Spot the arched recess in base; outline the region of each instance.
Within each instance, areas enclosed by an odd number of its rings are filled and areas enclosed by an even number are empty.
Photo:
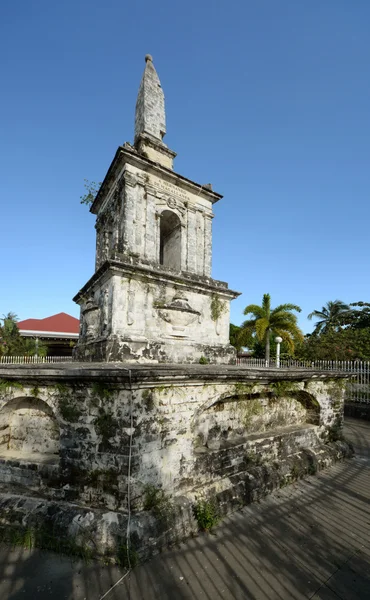
[[[194,414],[191,425],[196,445],[205,445],[211,439],[214,446],[216,440],[220,443],[240,440],[252,434],[271,434],[284,428],[293,426],[302,428],[306,425],[320,425],[320,404],[313,395],[304,390],[287,390],[279,393],[273,388],[259,392],[247,391],[245,385],[239,393],[231,395],[226,393],[216,398],[211,398]]]
[[[60,438],[59,426],[51,408],[43,401],[34,397],[15,398],[9,402],[0,410],[0,455],[4,457],[15,457],[27,460],[48,458],[57,460],[59,454]]]

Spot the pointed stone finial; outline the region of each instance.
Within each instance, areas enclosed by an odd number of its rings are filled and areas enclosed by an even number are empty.
[[[148,134],[161,142],[166,132],[165,113],[164,94],[157,73],[154,66],[152,56],[148,54],[144,57],[146,62],[144,73],[140,85],[136,104],[135,125],[135,144],[141,134]]]

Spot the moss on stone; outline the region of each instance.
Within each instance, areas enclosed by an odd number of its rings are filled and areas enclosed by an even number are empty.
[[[170,524],[174,517],[174,506],[169,495],[166,494],[165,491],[150,484],[149,484],[144,487],[144,494],[143,509],[152,512],[156,518],[169,524]]]
[[[326,380],[327,386],[327,392],[331,397],[334,405],[339,408],[343,400],[344,392],[346,388],[347,382],[342,379],[332,379]]]
[[[110,468],[106,469],[97,469],[92,471],[87,474],[88,484],[93,487],[101,489],[105,492],[112,493],[117,485],[118,471],[114,468]]]
[[[147,389],[142,392],[142,398],[145,406],[148,411],[152,411],[154,409],[155,405],[153,395],[153,393],[151,389]]]
[[[30,391],[30,395],[33,397],[38,398],[40,394],[40,390],[38,386],[34,386]]]
[[[344,441],[343,429],[339,419],[336,419],[335,423],[330,427],[327,428],[327,442],[329,443],[339,441]]]
[[[210,306],[211,316],[211,317],[213,321],[217,321],[226,310],[226,303],[220,300],[219,296],[215,294],[212,295]]]
[[[90,539],[85,542],[82,542],[73,537],[68,537],[57,532],[51,531],[45,527],[27,527],[19,526],[17,527],[2,527],[0,530],[0,540],[13,546],[19,546],[30,550],[36,547],[42,549],[89,561],[95,554],[93,548],[94,544],[94,540]]]
[[[261,455],[256,453],[256,451],[248,450],[245,455],[245,460],[248,466],[258,466],[262,465],[262,459]]]
[[[65,421],[72,423],[77,422],[79,418],[82,414],[82,412],[74,403],[68,396],[66,396],[59,399],[59,410],[62,417]]]
[[[11,381],[3,379],[0,379],[0,395],[2,395],[10,392],[14,389],[24,390],[23,385],[19,382],[15,381]]]
[[[54,388],[58,395],[61,396],[69,395],[70,388],[69,388],[65,385],[60,383],[56,383],[54,386]],[[52,387],[51,389],[53,389]]]
[[[96,432],[102,439],[103,442],[105,443],[115,436],[118,428],[118,423],[116,419],[110,414],[101,409],[100,414],[94,421],[94,424]]]
[[[238,382],[234,384],[234,389],[233,391],[236,396],[251,396],[255,387],[254,384],[248,384],[240,382]]]
[[[295,382],[287,381],[281,380],[283,381],[277,381],[272,383],[270,387],[271,392],[274,397],[279,398],[285,397],[291,395],[291,393],[299,390],[299,384]]]
[[[263,407],[258,399],[252,399],[247,401],[246,401],[243,407],[243,423],[246,429],[249,429],[254,417],[262,413],[263,411]]]
[[[102,400],[109,400],[111,399],[113,395],[115,390],[111,386],[103,384],[99,382],[97,383],[93,383],[91,390],[92,390],[92,395],[97,397],[101,399]]]

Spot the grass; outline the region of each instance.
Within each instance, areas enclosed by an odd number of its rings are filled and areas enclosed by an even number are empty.
[[[122,567],[127,568],[136,566],[139,561],[139,556],[135,549],[123,543],[119,544],[116,548],[112,548],[105,553],[104,556],[98,555],[95,549],[95,543],[93,539],[89,539],[86,543],[82,543],[75,538],[59,535],[44,528],[22,527],[4,527],[0,529],[0,541],[12,547],[20,547],[30,550],[37,548],[43,550],[65,555],[75,559],[80,559],[87,563],[94,559],[101,561],[106,564],[113,562]]]
[[[70,537],[61,536],[42,528],[20,527],[18,528],[4,528],[0,530],[0,540],[8,545],[22,547],[30,550],[34,548],[38,548],[81,559],[85,561],[89,561],[94,557],[95,553],[92,547],[87,544],[82,544],[74,538]]]
[[[203,500],[194,505],[194,515],[197,521],[199,528],[204,531],[210,531],[213,527],[217,525],[220,520],[220,516],[218,510],[217,505],[215,500]]]
[[[163,490],[152,485],[148,484],[144,490],[144,502],[143,506],[144,510],[151,511],[157,518],[162,520],[171,521],[171,517],[173,516],[174,509],[173,504],[170,498]]]

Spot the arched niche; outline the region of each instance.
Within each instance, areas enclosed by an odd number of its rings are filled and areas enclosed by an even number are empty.
[[[160,216],[160,236],[159,259],[160,264],[168,268],[179,271],[181,270],[181,222],[177,214],[169,210],[164,210]]]
[[[217,398],[212,398],[197,411],[192,420],[192,429],[196,445],[206,444],[217,439],[220,443],[230,440],[240,439],[253,434],[272,433],[292,426],[299,427],[304,427],[308,425],[320,425],[320,406],[315,397],[304,390],[292,390],[279,397],[270,391],[243,393],[230,395],[224,394]]]
[[[5,457],[33,460],[57,459],[59,454],[59,440],[60,436],[58,424],[51,408],[43,401],[37,398],[24,397],[11,400],[0,410],[0,456]]]

